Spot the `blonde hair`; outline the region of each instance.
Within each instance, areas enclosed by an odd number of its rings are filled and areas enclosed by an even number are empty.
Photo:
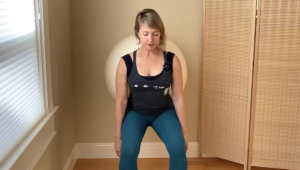
[[[162,20],[159,15],[155,10],[151,9],[144,9],[138,13],[136,17],[135,24],[134,28],[135,36],[139,41],[138,43],[140,44],[140,40],[138,36],[138,33],[141,25],[144,24],[145,24],[151,28],[154,29],[158,30],[160,33],[160,39],[159,46],[163,51],[165,48],[166,44],[166,37],[164,25]]]

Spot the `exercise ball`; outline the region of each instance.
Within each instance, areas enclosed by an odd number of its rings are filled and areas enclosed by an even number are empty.
[[[105,77],[106,85],[111,96],[115,99],[116,95],[116,90],[115,83],[117,67],[121,57],[134,51],[138,49],[138,42],[134,35],[130,35],[117,43],[110,52],[107,58],[105,66]],[[179,59],[182,66],[183,84],[183,91],[184,89],[186,84],[187,78],[187,68],[185,59],[182,53],[178,47],[169,39],[167,39],[166,42],[166,49],[164,50],[169,51],[175,53],[175,54]]]

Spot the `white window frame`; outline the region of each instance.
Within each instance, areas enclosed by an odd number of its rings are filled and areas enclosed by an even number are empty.
[[[48,11],[47,13],[48,5],[47,0],[34,0],[35,4],[36,18],[36,23],[38,52],[40,71],[42,79],[41,80],[43,85],[42,87],[46,114],[41,120],[34,128],[17,147],[9,156],[0,167],[0,170],[32,170],[56,134],[54,127],[54,113],[58,110],[58,106],[53,106],[52,95],[52,89],[50,57],[50,48],[48,18]]]

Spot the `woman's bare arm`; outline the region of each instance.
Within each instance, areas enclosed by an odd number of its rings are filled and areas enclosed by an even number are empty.
[[[121,138],[121,128],[127,105],[127,81],[127,70],[126,65],[123,59],[122,58],[119,62],[117,69],[116,78],[116,101],[115,120],[115,137],[117,138]]]

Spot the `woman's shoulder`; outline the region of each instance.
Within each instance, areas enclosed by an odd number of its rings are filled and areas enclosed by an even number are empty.
[[[167,56],[169,54],[170,55],[174,55],[176,54],[172,51],[165,51],[167,50],[163,51],[166,52]]]
[[[130,75],[133,64],[133,57],[132,59],[133,53],[129,53],[127,54],[126,54],[121,57],[124,61],[126,65],[127,71],[127,76],[129,76]]]
[[[126,54],[120,57],[123,59],[126,60],[131,59],[131,54]]]
[[[165,51],[167,59],[170,59],[172,62],[173,58],[177,55],[173,52],[171,51]]]
[[[175,54],[174,52],[170,51],[165,51],[166,53],[166,58],[171,70],[172,72],[173,70],[173,61]]]
[[[130,60],[133,61],[133,55],[134,51],[129,53],[128,53],[120,57],[125,60],[126,58],[126,60]]]

